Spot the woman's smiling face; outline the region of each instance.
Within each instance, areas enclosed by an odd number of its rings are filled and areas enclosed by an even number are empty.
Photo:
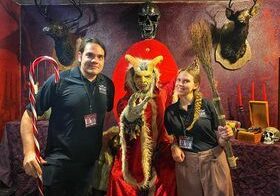
[[[178,96],[186,96],[193,92],[194,90],[198,88],[198,84],[195,84],[194,79],[194,77],[192,75],[185,71],[183,71],[178,74],[175,85],[176,93],[177,91]]]

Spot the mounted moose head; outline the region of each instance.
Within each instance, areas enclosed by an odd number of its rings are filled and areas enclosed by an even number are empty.
[[[231,21],[223,25],[222,29],[215,32],[219,34],[214,36],[219,38],[217,40],[217,45],[215,57],[217,62],[221,63],[225,68],[235,70],[233,69],[238,69],[242,67],[245,63],[251,59],[251,50],[248,41],[246,40],[248,35],[249,29],[249,21],[252,17],[258,13],[259,7],[257,3],[257,0],[253,0],[253,4],[251,8],[238,11],[234,12],[232,8],[233,3],[230,0],[227,8],[226,9],[226,17]]]
[[[70,0],[70,1],[74,7],[78,12],[78,16],[75,18],[62,21],[58,21],[53,19],[48,16],[48,8],[49,7],[38,4],[38,0],[34,0],[37,7],[41,15],[45,17],[45,18],[48,22],[47,26],[43,27],[43,32],[54,40],[55,44],[55,50],[58,60],[62,65],[67,67],[68,66],[72,65],[75,59],[76,47],[76,40],[80,37],[84,37],[86,32],[86,28],[88,27],[96,21],[93,21],[90,22],[84,26],[76,29],[74,33],[70,32],[78,25],[78,21],[83,15],[83,13],[80,7],[80,2],[78,5],[75,0]]]

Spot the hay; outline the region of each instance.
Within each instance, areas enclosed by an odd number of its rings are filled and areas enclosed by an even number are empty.
[[[191,29],[191,37],[193,50],[200,61],[207,75],[208,79],[209,80],[211,89],[213,94],[216,95],[217,91],[215,85],[214,79],[212,66],[211,63],[211,59],[212,41],[211,32],[209,26],[204,20],[200,20],[199,22],[195,23],[192,24]]]

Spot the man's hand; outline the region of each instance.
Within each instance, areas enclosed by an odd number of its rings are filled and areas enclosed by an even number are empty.
[[[183,162],[185,158],[185,155],[183,151],[178,145],[174,144],[171,146],[171,148],[172,156],[174,160],[174,161],[179,162]]]
[[[25,173],[36,178],[39,177],[39,179],[42,175],[42,170],[40,164],[43,164],[48,163],[40,157],[40,159],[38,160],[35,153],[29,153],[24,156],[23,167],[25,171]]]

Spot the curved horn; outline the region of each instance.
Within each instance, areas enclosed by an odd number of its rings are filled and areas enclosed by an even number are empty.
[[[125,57],[126,61],[128,61],[135,69],[139,64],[139,60],[132,56],[128,54],[126,54]]]
[[[152,60],[149,65],[151,65],[149,67],[153,69],[158,63],[162,62],[163,58],[163,56],[158,56],[153,59]]]

